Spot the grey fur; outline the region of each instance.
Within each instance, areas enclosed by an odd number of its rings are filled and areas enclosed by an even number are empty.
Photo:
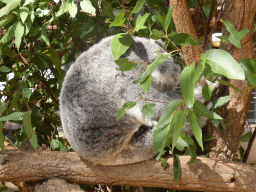
[[[131,71],[125,72],[118,71],[111,52],[110,44],[113,36],[104,39],[79,56],[79,57],[68,71],[63,84],[60,101],[60,110],[63,129],[66,136],[72,147],[80,156],[82,160],[88,161],[94,164],[109,165],[129,164],[149,159],[154,156],[152,139],[152,135],[161,114],[170,101],[181,97],[181,92],[178,90],[174,90],[178,82],[180,71],[180,67],[169,58],[152,73],[152,79],[153,85],[148,93],[145,94],[141,89],[139,84],[133,84],[132,81],[137,79],[142,72],[137,70],[140,66]],[[163,52],[161,41],[156,41],[153,45],[149,39],[138,37],[133,37],[133,42],[131,47],[126,55],[130,61],[137,62],[146,62],[153,61],[157,55],[157,51]],[[157,111],[153,118],[149,118],[142,114],[141,109],[146,102],[143,100],[139,100],[139,94],[144,98],[157,105],[153,108]],[[120,107],[127,101],[138,101],[135,107],[127,111],[126,115],[116,122],[116,114]],[[184,130],[189,130],[189,126],[187,123]],[[158,100],[165,103],[157,102]]]

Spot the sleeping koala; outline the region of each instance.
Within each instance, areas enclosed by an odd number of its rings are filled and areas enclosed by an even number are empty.
[[[162,112],[170,101],[182,97],[181,90],[174,90],[178,83],[180,72],[180,66],[174,63],[171,59],[167,59],[164,63],[156,68],[152,74],[152,87],[148,93],[144,93],[141,89],[139,84],[133,84],[132,81],[137,79],[143,71],[138,69],[142,66],[138,66],[133,71],[123,72],[116,70],[117,66],[114,62],[110,46],[113,35],[100,41],[78,57],[78,58],[68,71],[63,83],[60,100],[60,110],[63,129],[66,136],[72,147],[80,156],[82,160],[88,161],[94,164],[107,165],[129,164],[149,159],[154,156],[152,136]],[[149,39],[134,36],[132,45],[125,55],[131,62],[145,63],[150,64],[157,56],[157,51],[163,52],[161,41],[156,41],[152,44]],[[126,115],[121,118],[117,121],[116,116],[119,109],[126,101],[138,101],[136,106],[131,109],[126,111]],[[154,117],[150,118],[144,115],[141,110],[143,105],[147,103],[145,100],[152,103],[156,103]],[[201,91],[196,91],[195,98],[200,98]],[[186,123],[185,132],[190,129]],[[143,99],[140,98],[140,93]]]

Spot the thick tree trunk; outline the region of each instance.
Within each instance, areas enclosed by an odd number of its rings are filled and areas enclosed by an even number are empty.
[[[155,159],[133,164],[118,166],[96,166],[88,163],[82,162],[76,153],[72,152],[67,153],[50,151],[44,151],[36,153],[23,151],[12,150],[0,155],[1,160],[0,167],[0,182],[37,182],[54,178],[63,179],[72,183],[99,184],[129,186],[137,186],[158,187],[183,190],[210,191],[256,191],[256,167],[240,163],[217,161],[202,157],[198,157],[195,163],[189,166],[186,164],[190,160],[189,156],[180,156],[181,168],[181,174],[178,186],[175,184],[173,176],[173,157],[167,159],[168,166],[165,171],[161,166],[161,162],[157,162]],[[43,190],[43,186],[36,186]],[[64,182],[70,188],[69,184]],[[63,182],[60,179],[59,183]],[[28,185],[31,187],[31,183]]]
[[[190,35],[196,39],[199,42],[191,17],[189,10],[188,3],[187,5],[187,0],[170,0],[170,6],[174,6],[173,15],[173,19],[178,33],[186,33]],[[202,53],[202,51],[200,47],[192,46],[183,46],[182,49],[183,51],[186,64],[187,65],[192,64],[190,63],[196,62],[196,64],[199,60],[200,53]]]
[[[239,146],[239,143],[244,132],[244,127],[246,122],[251,100],[251,90],[249,90],[246,81],[230,80],[232,84],[243,92],[243,94],[234,90],[235,89],[222,86],[220,87],[218,96],[228,95],[232,96],[232,97],[228,105],[220,109],[221,116],[225,118],[225,123],[228,131],[222,131],[216,128],[212,125],[208,125],[208,134],[217,138],[215,141],[210,144],[211,148],[210,157],[221,159],[231,159],[235,156]],[[254,53],[253,50],[253,36],[254,18],[256,10],[256,0],[226,0],[225,6],[224,19],[222,20],[230,20],[237,30],[238,31],[245,29],[251,30],[241,42],[242,47],[243,48],[239,49],[230,44],[224,45],[222,48],[232,54],[237,61],[239,61],[243,58],[253,58]],[[224,35],[229,35],[225,29],[224,31]]]

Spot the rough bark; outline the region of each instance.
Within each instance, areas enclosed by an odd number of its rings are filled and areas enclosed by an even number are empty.
[[[187,5],[187,0],[170,0],[170,6],[174,6],[173,13],[173,19],[178,33],[186,33],[190,35],[196,39],[199,42],[191,17],[189,10],[188,3]],[[183,46],[182,49],[183,51],[186,64],[187,65],[188,65],[194,62],[198,62],[199,60],[200,53],[202,53],[202,51],[200,47],[192,46]]]
[[[222,131],[216,128],[212,125],[208,125],[208,134],[214,136],[217,140],[210,144],[211,148],[210,157],[220,159],[232,159],[236,154],[242,136],[244,132],[244,127],[246,122],[251,100],[251,92],[248,88],[246,81],[230,80],[231,83],[236,87],[240,89],[243,93],[238,92],[231,88],[224,87],[220,87],[219,96],[228,95],[232,96],[232,97],[228,105],[220,109],[221,116],[225,118],[225,122],[227,131]],[[256,0],[226,0],[225,6],[224,19],[222,20],[230,20],[237,30],[238,31],[245,29],[249,29],[250,31],[245,38],[241,40],[242,49],[239,49],[230,44],[223,45],[223,49],[227,51],[234,56],[234,58],[238,61],[245,57],[249,58],[253,58],[253,35],[254,17],[256,10]],[[229,35],[225,29],[224,31],[224,35]]]
[[[139,163],[120,166],[97,166],[87,163],[81,161],[77,154],[73,152],[67,153],[62,152],[44,151],[36,153],[23,151],[11,150],[5,155],[1,153],[0,178],[0,182],[32,182],[46,180],[54,178],[63,179],[72,183],[99,184],[112,185],[133,186],[161,187],[165,188],[185,190],[208,191],[256,191],[256,167],[240,163],[217,161],[202,157],[198,157],[195,163],[189,166],[186,164],[191,158],[187,156],[181,156],[181,174],[178,187],[175,183],[173,176],[173,157],[167,159],[168,166],[166,170],[161,167],[161,163],[153,159]]]
[[[54,178],[44,182],[39,182],[25,183],[24,187],[23,188],[23,192],[83,192],[85,191],[81,189],[79,185],[75,184],[71,184],[64,180],[62,179]]]

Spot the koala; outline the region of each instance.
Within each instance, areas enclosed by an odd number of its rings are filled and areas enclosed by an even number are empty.
[[[155,154],[153,148],[153,132],[156,128],[161,114],[170,101],[183,97],[181,91],[174,89],[178,84],[181,67],[171,59],[166,59],[164,63],[156,68],[152,74],[152,85],[149,93],[144,93],[141,89],[139,84],[132,84],[133,80],[135,80],[142,74],[143,70],[138,70],[141,66],[140,64],[132,71],[123,72],[115,69],[119,67],[114,61],[110,46],[113,35],[102,40],[80,55],[67,72],[62,87],[60,99],[60,111],[62,124],[65,135],[73,148],[79,155],[82,160],[101,165],[112,165],[129,164],[138,162],[152,158]],[[148,65],[157,57],[157,52],[163,52],[163,45],[162,41],[156,41],[153,43],[148,39],[140,37],[133,37],[133,41],[131,46],[125,55],[130,61]],[[117,112],[126,101],[138,101],[136,106],[126,111],[126,113],[118,122],[116,119]],[[142,113],[142,106],[147,103],[156,103],[154,117],[150,118],[146,116]],[[189,125],[186,124],[184,129],[189,131]],[[202,97],[196,91],[196,97]]]

